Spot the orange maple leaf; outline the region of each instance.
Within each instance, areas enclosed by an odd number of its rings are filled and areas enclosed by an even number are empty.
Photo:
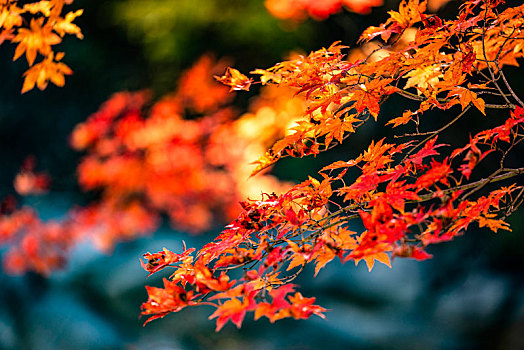
[[[237,90],[243,90],[248,91],[254,79],[249,78],[234,68],[228,67],[225,74],[221,77],[217,76],[214,76],[216,80],[222,83],[231,87],[230,91]]]
[[[20,28],[17,35],[12,40],[12,42],[19,42],[18,46],[17,46],[13,60],[18,59],[25,51],[28,64],[32,66],[38,52],[47,57],[52,51],[50,46],[60,43],[61,39],[59,36],[52,32],[52,28],[49,24],[43,25],[43,18],[36,20],[33,18],[30,23],[30,29]]]
[[[508,223],[502,220],[492,219],[497,215],[495,214],[484,214],[484,216],[480,216],[478,219],[479,227],[482,227],[481,228],[486,226],[491,230],[496,233],[499,229],[507,230],[508,231],[512,231],[510,228]]]
[[[392,268],[390,258],[387,254],[383,252],[379,252],[379,253],[370,254],[365,256],[364,257],[359,259],[355,259],[355,265],[359,265],[357,264],[363,259],[365,262],[370,272],[373,268],[376,260],[382,263],[391,268]]]
[[[405,111],[401,117],[399,117],[389,120],[386,124],[386,125],[393,124],[393,128],[395,128],[401,125],[407,124],[408,122],[412,120],[412,116],[413,114],[412,112],[408,110],[409,111]]]
[[[49,17],[51,13],[51,10],[54,5],[52,1],[41,1],[34,3],[26,4],[23,6],[23,10],[30,12],[32,14],[36,14],[39,12],[43,14],[44,16]]]
[[[343,103],[350,101],[355,101],[353,107],[361,114],[366,108],[376,121],[380,110],[380,103],[383,97],[393,94],[398,90],[396,87],[389,85],[394,79],[378,79],[372,80],[364,84],[360,84],[357,89],[352,92],[349,96],[342,100]]]
[[[386,23],[395,22],[405,28],[413,25],[421,20],[420,14],[426,10],[426,5],[427,1],[411,0],[407,1],[403,0],[399,6],[399,11],[388,11],[388,14],[391,16]]]
[[[483,99],[478,97],[476,93],[469,89],[461,86],[457,86],[449,92],[448,97],[455,96],[459,97],[459,102],[463,110],[471,103],[483,114],[486,115],[485,110],[485,103]]]
[[[2,4],[2,8],[0,12],[0,27],[8,31],[14,28],[14,27],[18,27],[22,25],[23,19],[20,14],[23,13],[23,10],[14,5],[8,7]]]
[[[81,9],[74,12],[70,12],[66,14],[65,18],[61,19],[61,18],[57,21],[53,27],[53,28],[62,38],[66,34],[74,34],[79,39],[84,39],[80,29],[77,25],[71,22],[77,17],[83,14],[83,10]]]
[[[55,54],[51,53],[41,62],[33,66],[24,73],[25,78],[22,90],[22,94],[34,88],[35,84],[40,90],[44,90],[47,86],[49,81],[53,82],[56,85],[62,87],[65,83],[64,75],[71,75],[72,71],[68,66],[61,62],[57,62],[65,55],[59,52],[56,56],[56,63],[53,59]]]
[[[362,83],[361,89],[354,92],[351,98],[355,100],[354,108],[356,109],[358,113],[362,113],[367,108],[369,112],[374,118],[376,121],[380,110],[380,97],[372,92],[368,91],[368,89]]]
[[[243,301],[241,301],[237,298],[233,297],[225,302],[217,308],[213,314],[209,316],[209,319],[217,318],[216,325],[217,323],[216,332],[220,331],[229,319],[238,328],[242,327],[241,326],[247,310],[250,306],[251,303],[246,299]]]

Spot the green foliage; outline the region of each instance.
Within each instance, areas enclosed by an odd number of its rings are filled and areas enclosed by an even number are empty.
[[[300,47],[311,35],[311,25],[303,25],[297,30],[291,31],[265,11],[263,1],[257,0],[240,1],[236,0],[221,0],[217,1],[199,0],[123,0],[114,4],[114,22],[124,27],[131,39],[143,45],[150,61],[157,63],[175,63],[184,62],[193,58],[196,51],[202,50],[204,45],[206,51],[225,52],[232,53],[241,48],[248,47],[270,51],[277,56],[292,48]]]

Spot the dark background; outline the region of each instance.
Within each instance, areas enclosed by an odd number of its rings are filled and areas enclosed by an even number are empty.
[[[0,349],[246,349],[317,349],[326,348],[359,349],[524,349],[524,280],[521,250],[524,245],[522,216],[518,213],[509,219],[514,231],[497,234],[473,229],[453,242],[430,248],[435,259],[422,262],[397,259],[391,269],[379,264],[370,274],[365,266],[332,262],[314,279],[312,270],[306,270],[297,282],[306,296],[317,296],[317,303],[331,310],[324,321],[316,317],[306,321],[282,320],[272,325],[264,319],[253,323],[249,314],[241,331],[229,324],[219,333],[214,332],[215,322],[206,319],[213,310],[203,307],[170,315],[143,328],[138,317],[140,303],[147,299],[144,284],[157,285],[161,276],[145,279],[146,274],[139,266],[138,259],[143,253],[167,248],[177,251],[183,238],[189,246],[200,247],[220,230],[196,237],[164,227],[152,236],[132,242],[119,244],[111,256],[103,255],[87,244],[77,246],[67,267],[47,278],[32,274],[16,277],[0,274]],[[261,0],[128,0],[122,1],[76,0],[71,9],[84,8],[84,14],[75,21],[82,29],[85,39],[66,38],[60,48],[67,53],[64,60],[74,71],[64,88],[48,87],[45,91],[33,90],[21,96],[22,74],[27,68],[23,60],[12,62],[14,45],[0,45],[0,163],[0,195],[13,194],[12,181],[26,156],[34,155],[38,161],[38,169],[47,171],[52,177],[52,192],[45,196],[20,199],[23,203],[35,206],[44,219],[57,219],[73,205],[85,203],[91,195],[79,192],[75,178],[75,168],[81,155],[68,147],[68,137],[74,126],[88,117],[115,91],[152,88],[157,97],[172,90],[182,69],[189,67],[202,53],[213,52],[218,57],[230,57],[241,71],[271,66],[292,50],[309,51],[328,46],[338,39],[351,46],[367,26],[380,24],[398,3],[390,0],[367,16],[342,12],[321,23],[311,20],[296,26],[282,23],[268,15]],[[387,135],[380,122],[366,127],[345,145],[322,157],[285,161],[273,170],[279,177],[301,181],[329,161],[354,156],[373,139]],[[468,137],[474,114],[447,137]],[[514,68],[508,72],[517,91],[524,91],[522,70]],[[393,99],[382,113],[397,113],[403,110],[402,101]],[[451,3],[439,13],[444,17],[452,15],[457,4]],[[241,107],[252,95],[246,94],[237,101]]]

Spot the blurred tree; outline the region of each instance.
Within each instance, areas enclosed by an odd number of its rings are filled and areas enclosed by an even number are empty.
[[[225,69],[224,62],[217,62],[210,56],[204,56],[182,76],[176,91],[153,103],[148,91],[116,93],[85,122],[77,125],[71,137],[72,146],[87,153],[78,166],[78,183],[84,191],[98,192],[95,202],[82,208],[73,208],[61,222],[39,220],[37,212],[28,207],[17,210],[12,196],[6,198],[0,220],[0,241],[11,246],[3,260],[5,269],[13,274],[31,271],[46,274],[64,265],[72,248],[82,241],[90,240],[103,251],[110,251],[117,242],[132,239],[155,230],[162,214],[169,217],[174,228],[194,233],[201,233],[234,218],[240,208],[237,202],[246,197],[256,197],[262,192],[282,191],[285,185],[269,174],[246,181],[254,167],[248,163],[280,137],[284,136],[284,131],[300,116],[304,102],[301,98],[293,99],[290,91],[278,91],[273,87],[265,87],[257,99],[252,100],[249,112],[238,116],[231,105],[232,94],[228,94],[228,88],[216,82],[212,77]],[[15,188],[19,195],[42,194],[48,187],[48,177],[35,171],[35,160],[29,157],[15,179]]]

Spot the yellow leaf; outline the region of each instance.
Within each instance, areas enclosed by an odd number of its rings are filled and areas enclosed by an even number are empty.
[[[413,87],[417,87],[417,93],[420,95],[423,90],[426,90],[430,87],[432,87],[439,82],[439,81],[443,76],[439,65],[429,65],[431,66],[418,67],[406,74],[405,77],[410,77],[403,88],[406,89]]]
[[[70,12],[66,15],[64,19],[57,21],[53,28],[62,38],[66,34],[72,34],[76,35],[80,39],[84,39],[80,29],[77,25],[73,24],[72,21],[83,13],[81,9],[74,12]]]
[[[41,1],[34,3],[26,4],[23,6],[23,10],[30,12],[32,14],[36,14],[40,11],[44,16],[49,17],[50,15],[51,9],[54,5],[49,1]]]

